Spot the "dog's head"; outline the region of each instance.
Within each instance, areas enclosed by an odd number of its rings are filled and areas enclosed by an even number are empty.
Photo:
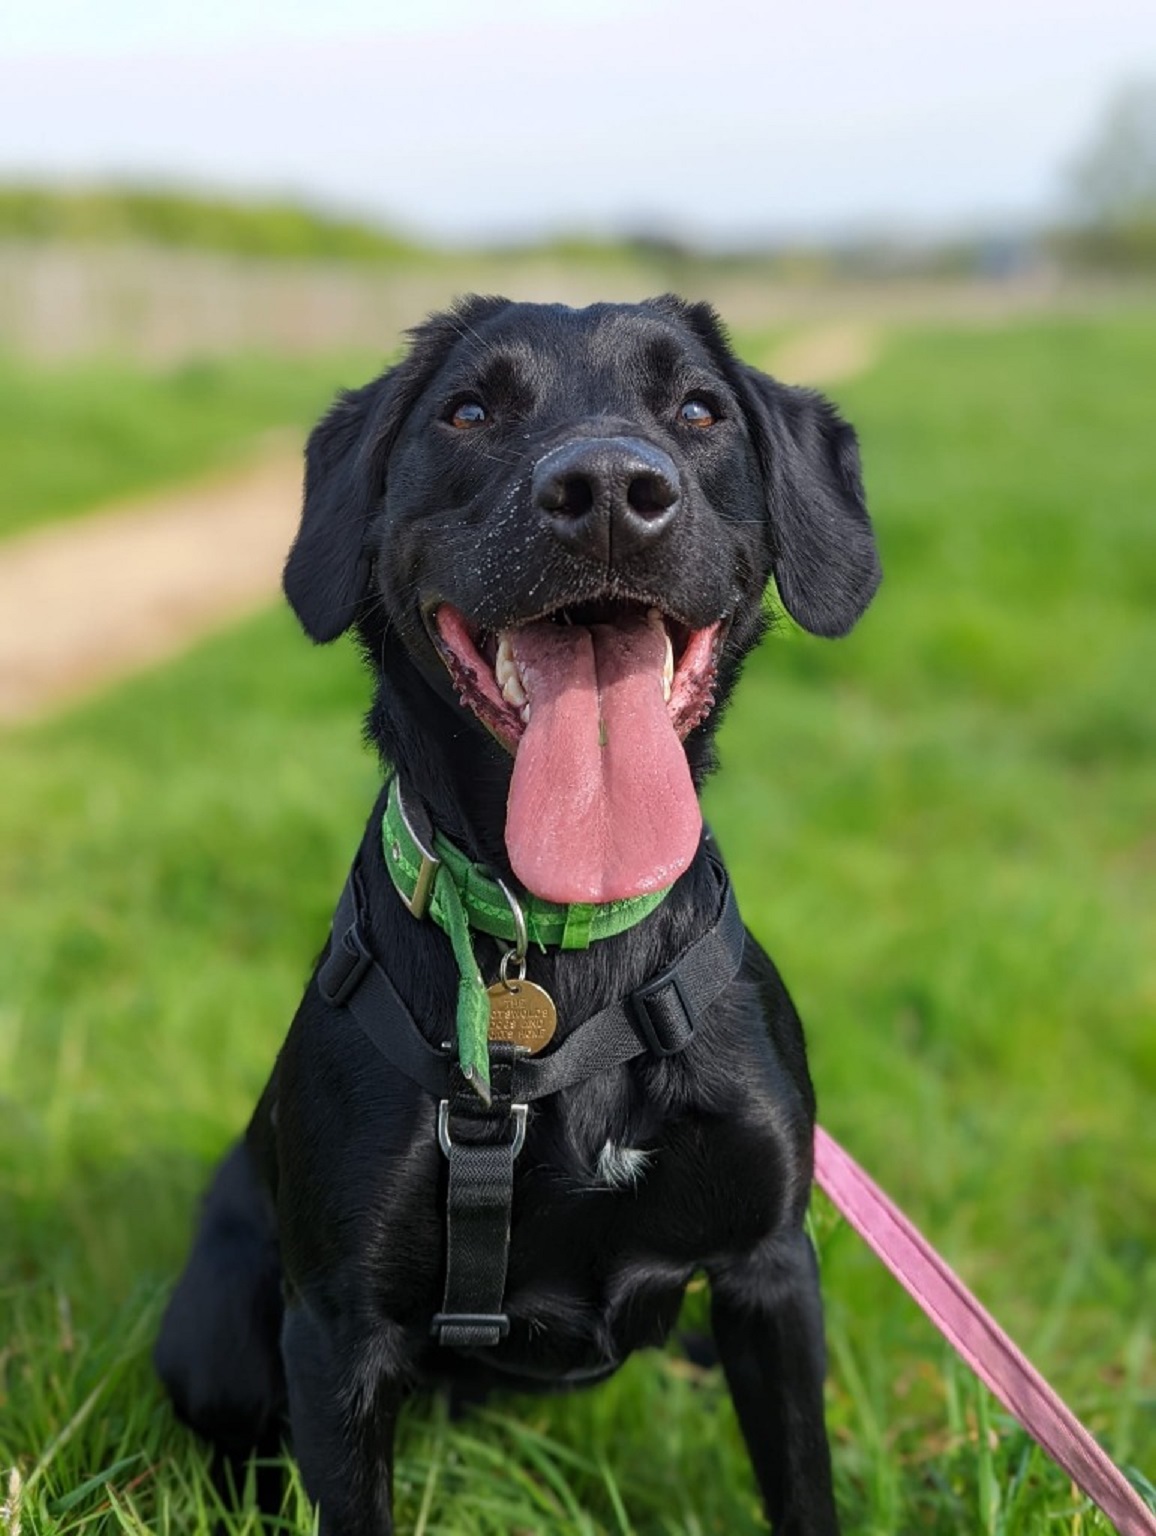
[[[700,827],[695,784],[709,765],[709,738],[742,659],[763,631],[763,591],[772,575],[789,614],[814,634],[837,637],[851,628],[872,597],[881,575],[862,492],[856,436],[824,398],[780,383],[735,359],[710,308],[666,298],[635,305],[597,305],[581,310],[474,297],[416,329],[408,356],[377,381],[342,396],[308,440],[303,520],[285,568],[285,591],[310,637],[324,643],[356,625],[380,681],[372,724],[385,756],[434,800],[476,805],[479,785],[506,800],[504,842],[510,865],[529,890],[558,901],[606,901],[667,885],[693,859]]]

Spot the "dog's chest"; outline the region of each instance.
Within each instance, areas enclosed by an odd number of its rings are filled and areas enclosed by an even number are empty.
[[[511,1323],[510,1338],[491,1359],[496,1370],[556,1379],[609,1367],[638,1348],[662,1343],[676,1322],[685,1286],[697,1271],[737,1253],[750,1251],[773,1228],[781,1210],[779,1194],[759,1172],[756,1140],[750,1132],[687,1113],[636,1144],[607,1135],[599,1138],[596,1125],[568,1126],[563,1111],[552,1117],[547,1109],[527,1142],[515,1184],[505,1308]],[[586,1143],[574,1145],[576,1131],[586,1130]]]
[[[570,1120],[561,1107],[554,1118],[546,1112],[540,1135],[531,1135],[515,1183],[511,1260],[550,1266],[552,1255],[565,1254],[574,1272],[595,1275],[637,1262],[696,1267],[720,1255],[749,1251],[774,1227],[782,1207],[782,1190],[773,1170],[780,1165],[755,1124],[689,1110],[657,1126],[644,1115],[631,1125]]]

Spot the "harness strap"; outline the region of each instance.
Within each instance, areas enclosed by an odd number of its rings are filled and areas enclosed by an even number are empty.
[[[510,1043],[490,1042],[490,1102],[484,1103],[452,1054],[453,1046],[432,1047],[368,945],[364,921],[365,903],[360,872],[354,865],[338,903],[328,952],[317,971],[317,986],[327,1004],[348,1009],[365,1035],[387,1061],[439,1100],[438,1139],[449,1165],[446,1216],[446,1280],[441,1311],[433,1319],[432,1332],[440,1344],[465,1348],[492,1347],[505,1337],[510,1323],[503,1308],[510,1242],[514,1165],[524,1141],[529,1103],[645,1054],[666,1058],[686,1048],[694,1037],[701,1012],[733,981],[741,965],[746,933],[724,867],[708,850],[707,856],[718,885],[718,907],[713,925],[666,970],[577,1026],[551,1053],[535,1059]]]
[[[473,1348],[496,1345],[508,1332],[509,1322],[503,1308],[510,1238],[514,1164],[524,1139],[526,1106],[513,1104],[510,1097],[516,1048],[504,1042],[491,1046],[491,1104],[484,1107],[464,1075],[455,1068],[451,1096],[439,1105],[438,1136],[449,1165],[446,1219],[446,1275],[442,1310],[433,1319],[432,1332],[441,1345]]]
[[[362,919],[365,905],[360,873],[355,863],[343,889],[333,922],[329,949],[317,972],[318,989],[324,1001],[333,1006],[347,1008],[366,1036],[388,1062],[436,1098],[448,1097],[451,1061],[448,1048],[437,1049],[426,1040],[388,976],[368,950]]]
[[[723,864],[707,853],[718,888],[718,905],[713,925],[668,968],[621,1001],[610,1004],[573,1029],[559,1045],[540,1057],[518,1056],[513,1065],[512,1100],[528,1104],[649,1052],[658,1056],[674,1055],[691,1043],[699,1015],[733,981],[741,962],[746,932]],[[318,989],[327,1003],[348,1008],[361,1029],[387,1061],[439,1100],[450,1097],[451,1073],[455,1065],[449,1051],[430,1044],[390,980],[369,950],[364,919],[365,903],[359,871],[355,865],[346,883],[335,914],[329,950],[317,972]]]

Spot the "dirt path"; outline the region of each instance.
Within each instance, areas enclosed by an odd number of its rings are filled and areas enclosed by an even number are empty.
[[[13,538],[0,545],[0,724],[34,718],[109,681],[174,656],[202,635],[268,604],[277,592],[281,568],[295,528],[300,506],[301,464],[299,453],[280,450],[243,470]]]
[[[823,386],[838,383],[862,373],[876,361],[881,345],[880,328],[865,321],[839,320],[826,325],[811,327],[780,342],[761,362],[769,372],[786,383],[813,386]]]
[[[204,635],[274,601],[283,562],[295,528],[300,503],[301,465],[299,453],[286,448],[268,454],[247,469],[11,539],[0,545],[0,724],[31,720],[114,680],[170,658]],[[805,330],[785,341],[760,362],[785,382],[824,385],[847,379],[871,365],[878,348],[878,330],[865,322],[842,321]]]

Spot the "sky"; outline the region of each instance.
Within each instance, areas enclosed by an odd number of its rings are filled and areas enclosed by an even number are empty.
[[[1149,0],[825,0],[765,0],[490,0],[277,0],[7,0],[0,26],[0,177],[83,181],[124,179],[302,199],[324,209],[367,214],[409,233],[453,243],[565,233],[661,233],[725,245],[763,238],[948,231],[1025,224],[1063,207],[1066,168],[1090,135],[1113,87],[1156,72],[1156,5]]]

